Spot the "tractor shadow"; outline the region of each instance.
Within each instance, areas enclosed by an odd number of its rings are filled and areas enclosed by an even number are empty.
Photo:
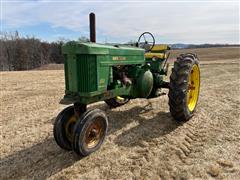
[[[45,179],[50,176],[70,166],[82,158],[77,156],[73,152],[69,151],[65,151],[59,148],[56,144],[53,138],[49,138],[43,140],[43,141],[34,145],[30,147],[14,153],[10,155],[0,159],[0,179]]]
[[[78,156],[73,151],[65,151],[58,147],[53,137],[50,137],[43,140],[43,141],[32,146],[7,156],[0,159],[0,179],[45,179],[50,176],[55,174],[72,165],[83,158]],[[98,108],[105,111],[109,119],[109,128],[108,135],[114,135],[116,131],[122,131],[122,133],[114,138],[113,142],[119,145],[128,147],[141,145],[142,141],[150,141],[154,138],[157,138],[169,133],[178,127],[181,124],[173,121],[169,113],[163,112],[159,112],[152,118],[148,119],[143,116],[144,113],[148,113],[152,110],[151,105],[143,107],[135,106],[127,110],[111,110],[106,104],[97,104],[90,107],[91,108]],[[137,125],[124,131],[123,129],[133,122],[134,120]],[[55,118],[49,119],[49,126],[54,122]]]
[[[170,112],[159,112],[152,115],[151,113],[152,109],[151,104],[144,107],[137,106],[133,108],[123,112],[115,112],[109,114],[109,133],[112,134],[116,131],[122,129],[122,132],[118,136],[114,138],[114,142],[120,146],[130,147],[135,146],[142,146],[143,141],[148,142],[154,141],[152,139],[158,138],[165,135],[170,133],[183,124],[178,122],[172,119]],[[128,124],[132,123],[134,120],[134,125],[128,127]],[[150,117],[147,116],[150,111]],[[127,130],[123,130],[124,127]]]
[[[148,142],[152,141],[153,139],[158,138],[165,135],[170,133],[183,124],[183,123],[174,121],[170,113],[171,112],[163,112],[161,111],[152,115],[151,113],[154,109],[150,101],[147,105],[143,106],[135,106],[132,108],[125,110],[112,110],[106,105],[98,106],[100,105],[93,106],[93,108],[98,108],[106,112],[108,116],[109,126],[108,131],[108,135],[114,134],[117,131],[123,131],[116,137],[114,137],[114,143],[115,143],[121,146],[131,147],[132,146],[137,146],[141,145],[143,141]],[[128,127],[133,121],[136,124],[132,127]],[[148,117],[148,113],[150,113],[150,118]]]
[[[129,147],[134,146],[141,146],[144,141],[147,142],[151,142],[155,139],[168,134],[175,130],[181,124],[172,120],[171,117],[170,113],[163,112],[159,112],[153,118],[147,119],[143,117],[139,116],[134,117],[135,121],[137,121],[137,125],[124,131],[118,136],[114,139],[114,143],[115,143],[121,146]]]

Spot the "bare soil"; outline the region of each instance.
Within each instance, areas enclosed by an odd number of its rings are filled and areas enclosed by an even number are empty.
[[[221,60],[234,59],[238,58],[239,60],[240,54],[240,48],[238,47],[220,47],[214,48],[214,47],[212,48],[200,48],[192,49],[188,49],[170,50],[171,54],[170,58],[175,58],[180,54],[186,52],[195,53],[197,54],[200,61],[206,61]]]
[[[213,178],[222,179],[239,179],[240,175],[240,122],[239,118],[240,92],[240,67],[239,60],[224,60],[210,63],[201,63],[201,93],[196,113],[192,119],[184,123],[177,123],[172,119],[168,109],[168,99],[167,95],[152,99],[136,99],[121,107],[114,109],[109,109],[105,103],[101,102],[93,104],[88,108],[99,108],[106,111],[109,118],[109,130],[106,140],[100,150],[84,158],[79,157],[72,152],[64,151],[57,146],[53,138],[53,123],[57,115],[65,106],[58,104],[64,93],[64,75],[62,70],[50,70],[22,72],[1,72],[0,95],[1,100],[0,131],[1,142],[0,151],[0,179],[123,179],[209,179]]]

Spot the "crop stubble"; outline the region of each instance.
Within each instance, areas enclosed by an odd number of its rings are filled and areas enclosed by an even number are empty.
[[[239,78],[239,60],[226,60],[221,62],[201,63],[201,91],[199,103],[194,117],[186,123],[177,123],[172,119],[168,109],[168,100],[167,95],[148,100],[144,99],[131,100],[127,105],[114,109],[110,109],[102,102],[91,105],[90,108],[99,108],[105,110],[109,118],[109,132],[105,142],[99,151],[85,158],[79,158],[72,152],[67,152],[59,148],[54,141],[52,133],[54,119],[64,106],[57,104],[64,93],[64,76],[61,70],[49,71],[9,72],[1,72],[1,105],[0,124],[1,142],[0,179],[43,179],[47,178],[54,179],[82,179],[86,178],[91,179],[122,179],[131,177],[156,179],[183,178],[204,178],[216,177],[220,179],[235,179],[240,176],[240,151],[239,90],[240,85]]]

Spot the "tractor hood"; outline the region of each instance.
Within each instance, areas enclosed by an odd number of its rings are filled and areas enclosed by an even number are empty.
[[[94,43],[88,42],[90,43],[82,43],[74,41],[67,42],[69,43],[64,44],[62,48],[63,54],[87,54],[106,55],[114,55],[137,56],[144,56],[144,50],[140,48],[135,47],[123,46],[117,46],[101,44]]]

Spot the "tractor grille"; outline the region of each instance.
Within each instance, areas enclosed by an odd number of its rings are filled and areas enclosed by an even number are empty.
[[[96,59],[96,55],[88,55],[83,54],[79,55],[67,55],[67,58],[65,58],[65,70],[66,88],[68,91],[75,92],[92,92],[97,90],[97,74]]]
[[[77,56],[78,66],[78,70],[77,68],[79,80],[78,82],[79,84],[79,91],[82,92],[89,92],[96,91],[97,89],[97,73],[96,60],[96,56],[94,55],[79,55]]]

